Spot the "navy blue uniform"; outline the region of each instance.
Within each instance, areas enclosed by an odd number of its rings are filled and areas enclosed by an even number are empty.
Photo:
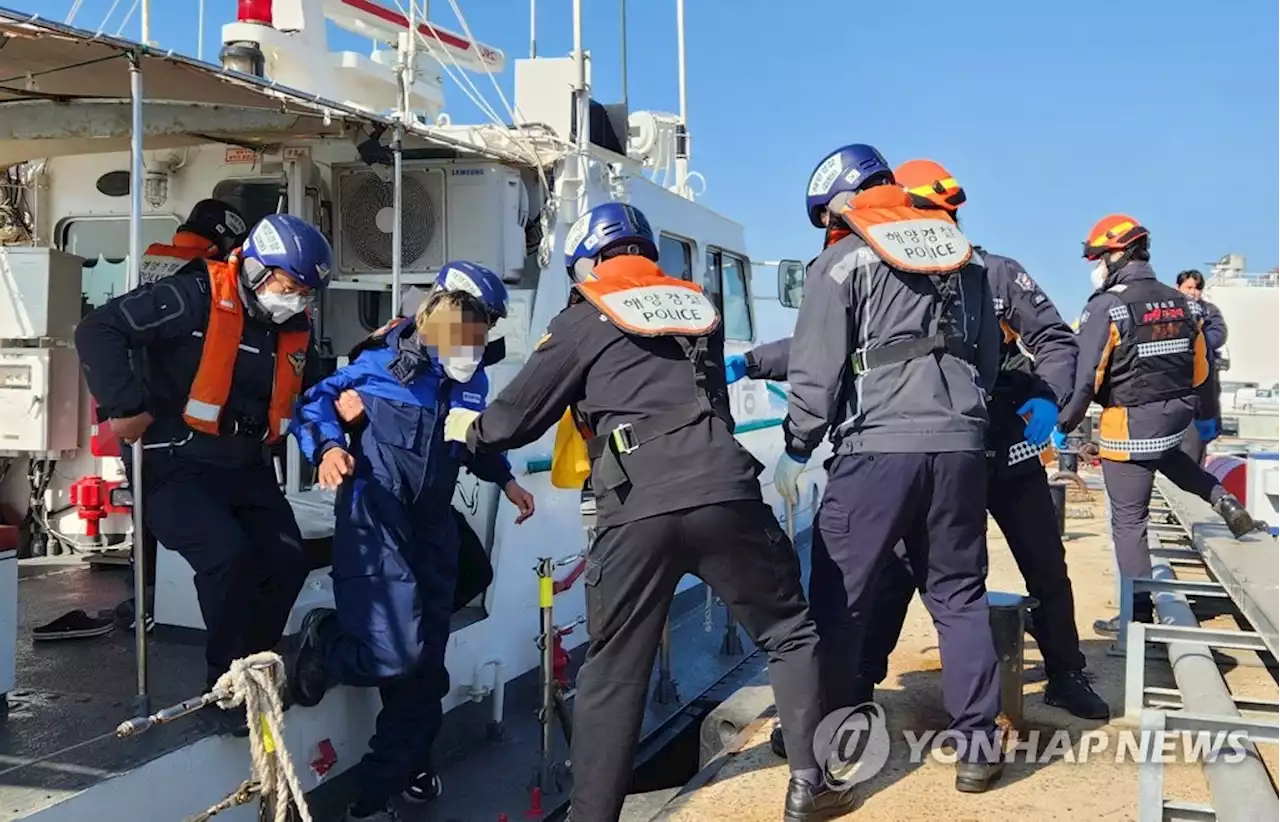
[[[1046,295],[1015,260],[983,251],[996,311],[1004,333],[1000,374],[987,409],[992,417],[987,442],[988,493],[987,508],[1003,532],[1031,596],[1040,601],[1032,629],[1049,675],[1083,670],[1085,665],[1074,617],[1074,600],[1056,515],[1045,473],[1037,457],[1041,449],[1024,441],[1024,421],[1016,412],[1029,398],[1040,397],[1060,407],[1072,394],[1078,352],[1075,336]],[[917,583],[901,549],[897,561],[890,561],[880,574],[861,667],[862,686],[867,689],[885,679],[889,656],[897,642]],[[1035,360],[1021,350],[1025,345]]]
[[[83,319],[76,331],[77,351],[101,421],[149,412],[155,419],[142,438],[145,455],[141,496],[146,525],[165,547],[179,552],[195,570],[195,583],[207,634],[206,654],[209,685],[226,670],[233,659],[275,646],[307,573],[298,526],[279,486],[264,443],[273,384],[278,331],[307,328],[306,315],[297,315],[282,325],[273,324],[246,293],[244,329],[219,436],[197,433],[184,423],[183,410],[201,360],[210,310],[210,278],[203,261],[196,260],[166,279],[142,286],[112,300]],[[312,347],[305,366],[304,385],[317,378],[320,365]]]
[[[459,535],[451,505],[460,466],[464,464],[479,478],[504,486],[513,476],[502,454],[472,455],[461,445],[443,441],[444,421],[452,406],[482,411],[489,384],[482,369],[465,385],[447,380],[422,348],[412,322],[403,321],[349,365],[306,391],[289,432],[297,437],[304,457],[316,465],[331,447],[346,448],[354,459],[354,473],[337,490],[332,572],[337,618],[328,622],[319,649],[329,681],[350,685],[380,687],[383,704],[369,752],[361,763],[362,791],[369,800],[382,800],[402,790],[420,768],[425,767],[441,721],[441,700],[449,691],[445,655],[457,579]],[[352,434],[351,446],[333,403],[346,389],[355,389],[363,404],[368,423]]]

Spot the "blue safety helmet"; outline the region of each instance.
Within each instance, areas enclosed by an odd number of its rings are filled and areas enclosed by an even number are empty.
[[[254,226],[243,246],[241,255],[246,264],[252,261],[258,264],[248,267],[260,269],[248,272],[251,287],[257,287],[270,269],[279,269],[300,285],[315,290],[323,289],[329,284],[332,261],[332,250],[328,241],[318,229],[292,214],[269,214]]]
[[[659,256],[652,229],[646,217],[636,208],[625,203],[610,202],[595,207],[580,216],[570,228],[565,239],[565,265],[571,279],[578,281],[587,279],[595,265],[603,259],[622,254],[640,255],[656,262]]]
[[[835,195],[844,192],[853,193],[880,182],[893,182],[892,170],[878,150],[867,144],[851,144],[838,149],[825,157],[811,174],[806,194],[806,212],[813,226],[822,228],[821,215]]]
[[[481,265],[466,261],[453,261],[445,264],[435,278],[434,289],[437,293],[460,292],[470,295],[489,318],[490,325],[506,317],[508,308],[508,292],[502,280],[495,272]]]

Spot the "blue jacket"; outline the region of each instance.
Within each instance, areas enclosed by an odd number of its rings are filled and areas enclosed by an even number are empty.
[[[392,327],[380,344],[375,340],[354,361],[305,392],[296,409],[289,431],[297,438],[303,457],[317,466],[326,450],[337,446],[348,450],[355,459],[355,479],[371,480],[393,492],[404,504],[416,502],[428,491],[437,502],[443,492],[451,496],[461,464],[479,478],[503,486],[513,478],[506,456],[496,453],[471,456],[462,445],[443,441],[444,420],[450,408],[462,407],[477,411],[484,410],[489,382],[481,367],[465,385],[451,381],[421,347],[412,323],[406,320]],[[363,402],[367,424],[350,433],[351,442],[333,403],[347,389],[355,389]]]

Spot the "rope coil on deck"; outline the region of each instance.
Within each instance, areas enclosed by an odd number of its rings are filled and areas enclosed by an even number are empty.
[[[290,805],[296,808],[298,822],[312,822],[304,794],[283,738],[283,708],[281,689],[284,678],[284,663],[278,654],[263,652],[233,661],[228,671],[219,678],[212,691],[224,695],[216,704],[226,711],[243,705],[246,711],[251,759],[251,777],[225,799],[189,822],[202,822],[223,810],[247,803],[256,795],[274,807],[274,822],[288,822]]]

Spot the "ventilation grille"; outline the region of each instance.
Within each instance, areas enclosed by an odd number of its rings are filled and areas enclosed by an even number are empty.
[[[394,226],[393,187],[369,169],[350,169],[342,172],[339,179],[338,252],[340,271],[350,273],[390,272],[392,265],[392,231]],[[406,169],[403,178],[401,225],[402,229],[402,271],[419,272],[438,269],[444,262],[443,189],[444,175],[437,169]]]

